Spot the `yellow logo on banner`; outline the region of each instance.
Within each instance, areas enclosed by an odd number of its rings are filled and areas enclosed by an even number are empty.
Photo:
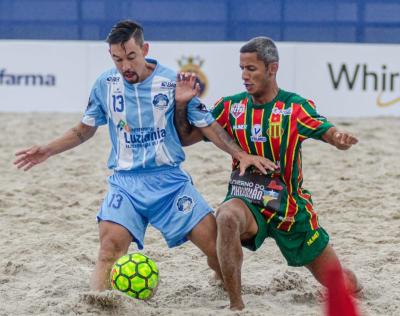
[[[201,68],[202,64],[203,66],[204,60],[199,57],[201,56],[189,56],[187,57],[183,56],[178,60],[178,64],[180,67],[180,71],[183,72],[192,72],[196,74],[197,76],[197,80],[200,85],[200,97],[204,97],[206,94],[208,87],[208,81],[206,75],[202,72]]]
[[[268,136],[271,138],[280,138],[282,135],[284,131],[281,127],[280,123],[278,122],[271,122],[269,127],[267,131]]]
[[[376,102],[377,106],[382,107],[388,107],[399,102],[400,102],[400,97],[398,97],[392,100],[384,102],[381,98],[383,93],[382,91],[378,96]]]

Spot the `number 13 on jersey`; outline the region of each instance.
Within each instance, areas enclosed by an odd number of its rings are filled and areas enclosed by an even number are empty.
[[[123,112],[124,110],[124,99],[122,95],[112,95],[113,101],[113,108],[114,112]]]

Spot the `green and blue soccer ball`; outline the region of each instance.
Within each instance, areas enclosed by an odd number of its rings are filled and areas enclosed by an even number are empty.
[[[112,288],[122,292],[130,297],[142,300],[149,300],[156,292],[159,280],[159,271],[153,260],[142,254],[138,253],[131,253],[121,257],[116,261],[111,270],[110,276]]]

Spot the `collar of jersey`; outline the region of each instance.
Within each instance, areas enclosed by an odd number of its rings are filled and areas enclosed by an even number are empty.
[[[128,82],[124,79],[125,88],[126,87],[129,89],[133,89],[135,85],[136,86],[144,85],[152,81],[153,78],[158,69],[159,65],[156,59],[146,58],[146,62],[153,64],[155,64],[155,67],[151,74],[147,77],[144,81],[133,84],[132,84]]]
[[[271,107],[272,108],[276,102],[277,101],[279,100],[280,94],[283,92],[281,91],[283,90],[279,89],[277,94],[273,100],[269,102],[263,104],[259,104],[255,105],[253,102],[252,98],[249,94],[249,103],[252,107],[257,108]]]

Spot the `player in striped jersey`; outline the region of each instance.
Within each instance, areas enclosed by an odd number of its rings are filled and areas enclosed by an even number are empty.
[[[236,95],[225,97],[218,101],[212,111],[216,120],[247,153],[264,157],[274,162],[278,169],[269,176],[256,181],[260,176],[250,171],[243,177],[237,177],[233,171],[225,201],[217,210],[217,225],[218,229],[217,250],[225,287],[230,297],[231,309],[240,310],[245,307],[241,295],[241,269],[243,258],[242,246],[255,250],[260,247],[266,237],[273,237],[290,266],[306,266],[320,283],[325,284],[324,266],[340,264],[335,252],[329,244],[329,236],[319,224],[317,215],[314,210],[310,193],[303,186],[301,147],[303,141],[310,138],[324,141],[342,150],[348,149],[357,142],[356,136],[340,131],[324,117],[318,113],[313,102],[293,93],[280,89],[276,81],[279,60],[277,48],[271,38],[259,37],[251,40],[240,49],[240,65],[246,91]],[[201,140],[202,135],[188,125],[178,131],[186,146]],[[357,290],[356,278],[350,270],[344,270],[349,291]],[[233,169],[237,168],[238,162],[233,160]]]
[[[216,222],[211,209],[193,186],[190,176],[179,167],[185,156],[174,123],[174,111],[176,104],[188,106],[188,119],[219,147],[241,161],[243,165],[255,165],[262,169],[273,165],[266,158],[248,155],[229,137],[195,96],[199,90],[199,86],[194,85],[194,78],[184,76],[178,80],[175,72],[162,66],[155,60],[146,58],[150,45],[144,42],[142,27],[133,21],[121,21],[114,26],[107,38],[110,54],[116,66],[100,75],[92,89],[86,111],[81,122],[61,137],[45,145],[36,146],[17,152],[18,159],[14,162],[18,168],[28,169],[52,156],[77,146],[93,136],[98,126],[108,124],[111,146],[108,167],[115,172],[108,178],[108,191],[97,215],[99,223],[100,247],[99,254],[91,282],[92,290],[103,290],[109,287],[109,272],[116,259],[126,253],[131,242],[136,242],[139,249],[143,248],[145,231],[149,223],[161,232],[169,247],[178,246],[189,239],[206,254],[209,266],[220,276],[220,271],[216,251]]]

